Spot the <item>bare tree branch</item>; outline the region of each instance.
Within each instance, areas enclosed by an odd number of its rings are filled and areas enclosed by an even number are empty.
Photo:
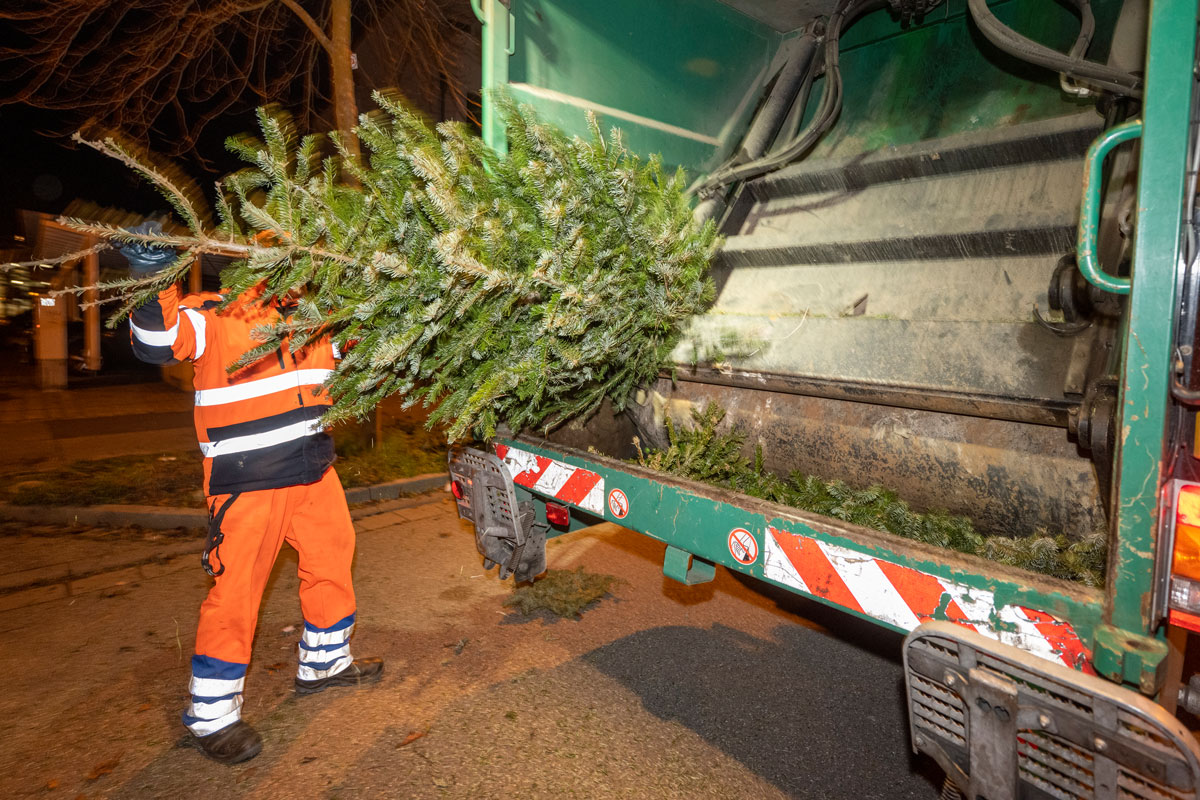
[[[302,130],[315,130],[322,108],[333,99],[329,53],[336,43],[326,29],[334,0],[210,0],[200,3],[171,0],[24,0],[0,4],[0,21],[6,32],[0,39],[0,106],[19,103],[61,112],[61,135],[82,127],[92,137],[118,129],[124,137],[170,156],[192,153],[206,125],[219,116],[275,101],[291,110]],[[443,8],[457,8],[461,0],[357,0],[351,4],[354,32],[378,30],[385,20],[397,20],[414,31],[391,45],[405,71],[379,74],[367,89],[391,85],[399,75],[412,74],[437,85],[440,75],[452,74],[453,48],[447,44],[456,31]],[[451,81],[447,87],[458,103],[460,93]]]
[[[328,53],[332,56],[334,55],[334,47],[332,42],[317,22],[294,0],[279,0],[286,6],[294,12],[312,33],[314,37]]]

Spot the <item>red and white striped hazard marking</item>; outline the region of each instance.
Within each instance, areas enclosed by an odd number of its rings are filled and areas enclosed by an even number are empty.
[[[1091,655],[1070,624],[1041,611],[1011,604],[996,609],[994,592],[974,588],[808,537],[768,527],[765,539],[764,577],[910,632],[923,622],[940,617],[1040,657],[1094,674],[1090,664]]]
[[[758,544],[752,534],[744,528],[736,528],[729,533],[728,540],[728,548],[734,559],[745,565],[752,565],[758,559]]]
[[[603,514],[605,491],[603,477],[587,470],[513,447],[497,444],[494,451],[509,471],[516,484],[599,515]]]

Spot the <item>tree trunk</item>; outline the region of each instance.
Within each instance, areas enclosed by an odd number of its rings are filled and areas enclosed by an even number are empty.
[[[332,89],[336,128],[343,133],[347,149],[357,162],[360,153],[358,141],[353,131],[357,121],[357,109],[351,59],[351,11],[350,0],[332,0],[330,37],[331,43]]]

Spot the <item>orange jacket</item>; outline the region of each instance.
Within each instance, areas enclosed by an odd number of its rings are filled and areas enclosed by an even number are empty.
[[[136,356],[147,363],[163,365],[191,359],[195,368],[195,427],[204,459],[205,489],[208,496],[313,483],[319,480],[335,459],[333,440],[317,421],[330,406],[329,396],[321,386],[330,375],[340,355],[328,337],[312,342],[296,353],[286,343],[272,354],[230,375],[226,368],[259,342],[251,337],[253,328],[280,321],[290,310],[273,301],[264,305],[259,299],[262,290],[247,291],[219,314],[216,309],[225,298],[221,293],[184,294],[174,285],[131,314],[131,339]]]

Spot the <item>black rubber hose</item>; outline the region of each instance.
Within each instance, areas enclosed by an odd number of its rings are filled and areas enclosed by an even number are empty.
[[[763,157],[778,134],[793,103],[811,72],[812,63],[818,47],[817,38],[810,33],[802,36],[796,45],[797,50],[781,68],[772,88],[755,117],[742,143],[736,158],[744,163]]]
[[[995,46],[1019,59],[1080,79],[1085,82],[1123,96],[1142,97],[1142,81],[1134,75],[1082,58],[1095,24],[1088,0],[1072,0],[1080,12],[1082,20],[1080,35],[1070,54],[1064,54],[1036,42],[1016,32],[999,21],[991,11],[985,0],[968,0],[969,10],[981,33]]]
[[[738,181],[756,177],[779,168],[797,159],[811,148],[836,120],[841,108],[842,86],[839,64],[839,43],[841,32],[845,25],[866,11],[884,5],[884,0],[843,0],[829,18],[824,48],[825,82],[819,107],[809,124],[787,146],[761,159],[739,165],[722,167],[692,189],[694,193],[703,194]]]

